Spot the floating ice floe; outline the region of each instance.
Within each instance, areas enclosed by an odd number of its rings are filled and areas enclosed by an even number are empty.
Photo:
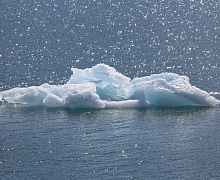
[[[40,86],[33,86],[25,88],[15,88],[5,91],[0,92],[0,97],[4,102],[17,104],[21,104],[25,106],[38,106],[55,107],[72,108],[70,109],[79,108],[144,108],[152,106],[163,107],[195,106],[217,106],[220,102],[208,93],[196,87],[191,85],[187,76],[182,76],[172,73],[163,73],[139,78],[131,79],[116,71],[116,69],[104,64],[98,64],[92,68],[82,69],[72,68],[73,73],[68,82],[63,85],[54,85],[44,84]]]

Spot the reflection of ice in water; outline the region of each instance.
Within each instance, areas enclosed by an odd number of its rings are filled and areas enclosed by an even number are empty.
[[[104,64],[99,64],[91,68],[84,69],[84,70],[73,68],[73,74],[67,84],[61,85],[54,85],[44,84],[40,86],[34,86],[26,88],[16,88],[6,91],[0,92],[0,96],[4,100],[1,102],[5,104],[5,100],[11,103],[17,103],[32,106],[63,107],[66,108],[117,108],[148,107],[152,105],[162,107],[191,106],[215,106],[220,102],[217,100],[208,94],[208,93],[190,85],[188,77],[170,73],[157,74],[140,78],[136,78],[131,81],[129,78],[118,72],[115,69]]]

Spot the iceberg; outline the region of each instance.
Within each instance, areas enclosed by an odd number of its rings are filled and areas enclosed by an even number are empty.
[[[220,102],[208,93],[196,87],[191,85],[187,76],[182,76],[172,73],[168,73],[154,74],[149,76],[131,79],[120,73],[114,68],[104,64],[98,64],[90,68],[82,69],[72,68],[72,74],[68,82],[63,85],[54,85],[44,84],[40,86],[33,86],[25,88],[15,88],[0,92],[0,97],[2,101],[1,105],[5,102],[12,104],[20,104],[24,106],[34,106],[57,107],[68,108],[72,109],[79,108],[148,108],[152,106],[161,107],[171,107],[194,106],[217,106]]]

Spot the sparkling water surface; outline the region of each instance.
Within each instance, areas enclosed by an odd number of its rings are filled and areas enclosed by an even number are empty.
[[[220,100],[219,77],[220,70],[219,63],[220,50],[219,11],[219,2],[213,0],[209,1],[183,0],[174,1],[136,0],[132,1],[100,0],[66,0],[62,1],[52,0],[45,1],[11,0],[1,0],[0,5],[0,92],[16,87],[38,86],[44,83],[57,84],[65,84],[71,76],[71,67],[82,68],[88,68],[100,63],[108,64],[127,76],[132,78],[150,75],[155,73],[170,72],[188,76],[192,85],[196,86],[208,92],[212,92],[216,98]],[[219,179],[220,159],[220,131],[220,107],[208,108],[173,108],[127,109],[102,109],[70,110],[66,109],[34,107],[23,108],[12,105],[7,107],[0,106],[0,179],[123,179],[127,178],[144,179]]]
[[[24,109],[5,109],[1,110],[1,176],[7,179],[30,179],[28,178],[45,179],[49,178],[56,179],[121,179],[125,178],[144,179],[172,179],[176,178],[187,179],[219,178],[219,163],[219,110],[214,108],[208,109],[166,109],[144,110],[133,109],[129,110],[122,109],[108,110],[83,110],[75,111],[59,109],[46,109],[26,108]]]

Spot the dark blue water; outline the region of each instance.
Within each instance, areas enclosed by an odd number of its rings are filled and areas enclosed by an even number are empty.
[[[219,62],[220,53],[219,8],[219,1],[159,1],[150,0],[146,1],[85,0],[79,1],[70,0],[56,1],[1,0],[0,5],[0,91],[7,90],[16,87],[24,87],[46,83],[55,84],[65,84],[71,75],[70,67],[85,68],[90,67],[99,63],[104,63],[114,67],[120,72],[131,78],[145,76],[155,73],[172,72],[189,76],[191,84],[209,92],[215,92],[215,97],[219,100],[219,75],[220,71]],[[36,108],[18,108],[14,106],[0,107],[0,179],[121,179],[125,178],[148,179],[218,179],[220,166],[220,136],[219,129],[220,111],[219,107],[211,108],[139,109],[68,110],[64,109]]]
[[[139,110],[135,109],[129,110],[124,109],[75,111],[59,109],[1,109],[1,115],[0,164],[1,168],[0,172],[2,179],[121,179],[125,178],[144,179],[219,179],[220,157],[219,150],[220,146],[219,139],[219,126],[220,114],[218,109],[212,108],[210,109],[175,109]]]

